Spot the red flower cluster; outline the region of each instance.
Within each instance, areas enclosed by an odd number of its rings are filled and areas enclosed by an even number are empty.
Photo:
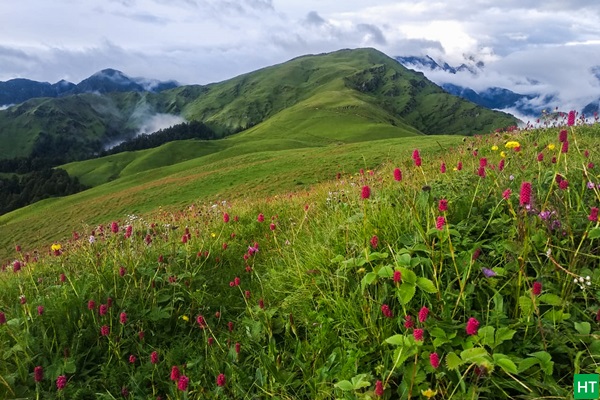
[[[533,283],[532,290],[533,295],[538,296],[541,294],[542,290],[542,283],[538,281],[537,281]]]
[[[377,236],[375,234],[370,240],[371,247],[374,249],[377,248],[379,240]]]
[[[381,306],[381,310],[384,316],[388,318],[393,318],[393,314],[391,310],[388,305],[385,304]]]
[[[366,185],[362,187],[361,195],[361,199],[369,199],[371,194],[371,191],[369,186]]]
[[[592,207],[590,211],[590,214],[587,219],[593,222],[597,222],[598,221],[599,209],[598,207]]]
[[[442,199],[440,200],[439,201],[438,208],[440,212],[444,212],[447,211],[448,206],[448,202],[446,199]]]
[[[375,386],[375,395],[379,397],[383,396],[384,392],[383,384],[382,381],[378,380],[377,379]]]
[[[394,179],[397,181],[401,181],[402,179],[402,173],[400,169],[399,168],[395,168],[393,173],[394,175]]]
[[[529,182],[523,182],[520,189],[520,204],[521,206],[525,205],[529,205],[531,201],[531,183]]]
[[[419,322],[423,323],[425,322],[427,318],[429,313],[429,309],[427,307],[423,306],[420,310],[418,316]]]
[[[466,327],[466,331],[467,335],[473,335],[477,334],[479,325],[480,325],[479,321],[476,318],[472,317],[468,320]]]

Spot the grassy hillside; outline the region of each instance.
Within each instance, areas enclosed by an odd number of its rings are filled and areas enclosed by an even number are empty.
[[[457,136],[443,136],[432,138],[412,137],[297,149],[295,142],[277,141],[247,141],[228,147],[228,141],[188,141],[174,142],[153,150],[142,151],[137,154],[125,153],[107,157],[104,161],[94,160],[70,166],[79,170],[83,182],[92,183],[98,176],[107,179],[116,174],[122,174],[121,178],[66,198],[48,199],[15,211],[0,217],[0,259],[5,259],[16,243],[28,243],[32,246],[42,245],[70,236],[72,231],[80,231],[82,223],[93,225],[112,219],[123,220],[127,215],[151,212],[159,208],[176,209],[199,199],[215,201],[245,197],[254,194],[263,196],[306,188],[313,184],[333,177],[339,172],[373,168],[399,153],[408,154],[412,146],[420,145],[424,148],[447,148],[461,141]],[[166,165],[174,157],[188,152],[207,155],[157,169],[158,160],[165,160]],[[87,175],[84,166],[92,168]],[[151,166],[146,170],[145,161]]]
[[[327,118],[338,112],[355,113],[358,118],[367,118],[378,127],[393,131],[395,126],[404,130],[429,134],[467,134],[487,132],[493,128],[514,125],[517,120],[507,114],[487,110],[448,94],[418,73],[408,70],[392,59],[373,49],[357,49],[301,57],[282,64],[263,69],[222,82],[203,86],[186,86],[158,93],[140,93],[84,94],[54,99],[34,99],[0,112],[0,158],[34,155],[64,157],[68,160],[80,159],[98,152],[104,145],[134,134],[145,120],[158,113],[167,113],[205,122],[222,135],[228,135],[269,122],[270,118],[277,118],[277,125],[310,135],[316,118]],[[330,135],[335,138],[338,132],[329,130]],[[327,109],[318,112],[317,106]],[[327,124],[318,127],[327,130]]]
[[[253,126],[284,110],[312,97],[318,97],[324,92],[336,96],[354,98],[360,95],[360,99],[378,109],[385,122],[392,125],[401,121],[403,125],[409,125],[427,134],[468,134],[486,132],[493,128],[514,125],[516,120],[507,114],[487,110],[449,94],[425,78],[423,74],[406,69],[396,61],[373,49],[342,50],[327,54],[303,56],[279,65],[266,68],[220,83],[207,86],[204,94],[184,108],[184,115],[188,118],[211,122],[217,127],[239,130]]]
[[[91,196],[77,205],[90,221],[79,240],[59,242],[35,263],[32,254],[33,229],[43,230],[45,221],[70,223],[76,210],[64,199],[11,214],[0,237],[29,228],[29,236],[16,239],[23,248],[12,251],[12,261],[0,278],[0,398],[54,398],[291,399],[484,399],[571,398],[574,373],[600,374],[600,276],[598,246],[600,237],[599,125],[587,127],[554,128],[475,137],[462,142],[456,137],[413,137],[271,152],[267,151],[218,159],[220,153],[124,177],[76,196]],[[177,209],[124,219],[138,198],[137,207],[178,204]],[[308,187],[297,185],[333,171],[342,171],[340,178]],[[101,221],[93,216],[107,209],[115,213]],[[170,169],[163,178],[153,179],[151,174]],[[200,195],[202,200],[177,203]]]

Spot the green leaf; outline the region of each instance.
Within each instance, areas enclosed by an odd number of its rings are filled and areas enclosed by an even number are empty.
[[[506,355],[498,353],[497,353],[493,355],[493,357],[495,364],[500,366],[505,372],[512,374],[516,374],[519,372],[518,371],[517,367],[513,361],[509,359]]]
[[[404,364],[405,361],[409,358],[413,356],[418,352],[417,347],[407,347],[403,346],[401,347],[397,347],[395,351],[393,356],[394,364],[398,366],[398,367]]]
[[[400,346],[404,345],[404,336],[399,334],[397,334],[385,339],[385,341],[386,343],[398,346]]]
[[[372,252],[374,253],[370,253],[367,255],[367,259],[369,262],[374,261],[385,259],[390,255],[388,253]]]
[[[70,359],[65,364],[63,369],[64,373],[69,374],[74,374],[76,371],[76,365],[74,360]]]
[[[371,386],[371,383],[365,380],[367,376],[367,374],[359,374],[352,378],[351,380],[354,390],[359,390],[363,388]]]
[[[401,273],[402,277],[402,282],[407,283],[414,285],[415,285],[417,281],[417,277],[415,273],[411,270],[403,267],[398,268]]]
[[[378,275],[383,278],[389,278],[393,277],[394,271],[391,266],[387,265],[382,267],[378,270]]]
[[[521,373],[525,371],[535,365],[539,364],[540,362],[537,358],[533,357],[528,358],[524,359],[519,363],[518,369],[518,373]]]
[[[481,347],[476,347],[468,349],[461,352],[461,356],[462,360],[466,363],[476,363],[478,364],[488,360],[489,359],[487,350]]]
[[[569,313],[565,313],[561,310],[553,309],[547,312],[543,315],[543,319],[550,321],[553,323],[559,323],[569,319],[570,318],[570,314]]]
[[[520,297],[519,298],[519,305],[520,307],[524,317],[528,317],[532,315],[533,307],[532,301],[530,297],[528,296],[522,296]]]
[[[499,346],[503,342],[508,340],[512,340],[513,337],[516,332],[516,330],[512,330],[506,327],[500,327],[496,332],[494,346],[495,347]]]
[[[374,273],[374,272],[370,272],[366,274],[361,281],[361,289],[364,291],[366,287],[367,286],[372,284],[377,278],[377,274]]]
[[[438,327],[436,327],[429,330],[429,332],[430,336],[436,338],[447,338],[446,332],[442,329]]]
[[[590,230],[587,237],[589,238],[587,239],[593,239],[600,238],[600,228],[594,228]]]
[[[495,328],[492,326],[486,326],[480,329],[479,328],[477,335],[480,337],[482,345],[486,345],[492,348],[494,347],[495,339],[494,340]]]
[[[341,255],[338,255],[329,261],[332,263],[339,263],[343,261],[344,261],[344,256],[340,254]]]
[[[168,319],[170,316],[170,312],[174,309],[171,307],[161,308],[157,307],[153,307],[149,313],[148,312],[147,318],[151,321],[157,321],[163,319]]]
[[[591,331],[591,326],[589,322],[575,322],[574,325],[575,325],[575,329],[582,335],[589,335]]]
[[[456,353],[452,352],[446,355],[446,365],[449,370],[454,370],[459,368],[463,363],[463,362]]]
[[[563,302],[562,298],[554,294],[550,293],[549,293],[544,294],[539,296],[539,302],[554,306],[560,306]]]
[[[405,253],[406,254],[401,254],[400,256],[396,257],[396,260],[399,265],[406,266],[410,266],[411,258],[411,256],[410,255]]]
[[[551,355],[548,353],[544,351],[538,351],[540,352],[531,353],[530,356],[532,356],[536,358],[540,361],[540,365],[543,371],[548,375],[552,375],[553,367],[554,363],[551,359]]]
[[[342,390],[343,391],[353,391],[354,389],[354,387],[350,381],[346,380],[342,380],[334,385],[336,387]]]
[[[402,283],[396,291],[399,301],[404,305],[408,304],[411,301],[415,294],[416,290],[415,286],[408,283]]]
[[[438,292],[434,284],[431,280],[428,279],[423,277],[418,277],[416,283],[419,288],[425,292],[433,294]]]

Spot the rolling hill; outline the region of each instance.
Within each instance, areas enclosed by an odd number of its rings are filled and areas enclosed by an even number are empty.
[[[250,194],[267,195],[302,189],[314,183],[333,177],[338,172],[372,168],[388,160],[391,154],[412,151],[413,147],[448,149],[463,138],[455,134],[483,132],[515,123],[511,116],[487,110],[448,94],[424,78],[422,74],[411,72],[375,50],[342,50],[329,54],[303,57],[220,83],[204,86],[186,86],[159,93],[120,93],[105,95],[80,95],[58,99],[36,99],[6,111],[12,112],[37,106],[36,111],[28,110],[32,121],[49,121],[41,115],[52,116],[55,125],[75,119],[65,118],[58,108],[84,114],[95,123],[87,133],[98,143],[107,139],[106,126],[122,129],[132,123],[131,117],[138,109],[181,115],[190,120],[201,120],[227,137],[209,141],[192,140],[173,142],[152,149],[120,153],[105,157],[70,163],[60,167],[92,189],[64,198],[48,199],[0,217],[0,258],[6,255],[15,243],[45,244],[65,237],[85,224],[94,224],[132,214],[150,213],[161,207],[171,209],[181,208],[199,199],[216,201]],[[80,139],[86,132],[81,126]]]
[[[204,122],[224,136],[254,127],[293,107],[301,107],[305,104],[341,107],[357,107],[357,115],[377,110],[375,119],[379,123],[427,134],[470,134],[488,131],[493,128],[516,124],[516,119],[506,114],[490,111],[450,95],[425,78],[423,74],[408,70],[384,54],[372,49],[357,49],[300,57],[282,64],[266,68],[219,83],[202,86],[183,86],[157,93],[137,92],[96,94],[87,93],[59,98],[33,99],[0,112],[0,158],[26,157],[40,154],[61,156],[67,161],[89,158],[110,143],[129,138],[136,134],[147,120],[157,115],[173,115]],[[346,98],[349,104],[343,105],[339,98]]]

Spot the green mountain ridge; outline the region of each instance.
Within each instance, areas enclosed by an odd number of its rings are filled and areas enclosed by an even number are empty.
[[[283,112],[304,102],[324,106],[331,106],[331,94],[362,100],[371,110],[376,109],[378,122],[428,134],[470,134],[488,131],[493,128],[515,124],[517,120],[508,114],[487,110],[448,94],[419,73],[408,70],[396,61],[373,49],[343,50],[327,54],[303,56],[281,64],[269,67],[214,84],[183,86],[157,93],[137,93],[82,94],[55,99],[48,98],[34,99],[0,112],[0,159],[45,154],[62,155],[67,161],[90,157],[108,143],[132,137],[146,118],[156,114],[175,114],[189,120],[203,121],[222,135],[227,136],[256,126]],[[352,101],[345,105],[336,100],[335,107],[358,106]]]

